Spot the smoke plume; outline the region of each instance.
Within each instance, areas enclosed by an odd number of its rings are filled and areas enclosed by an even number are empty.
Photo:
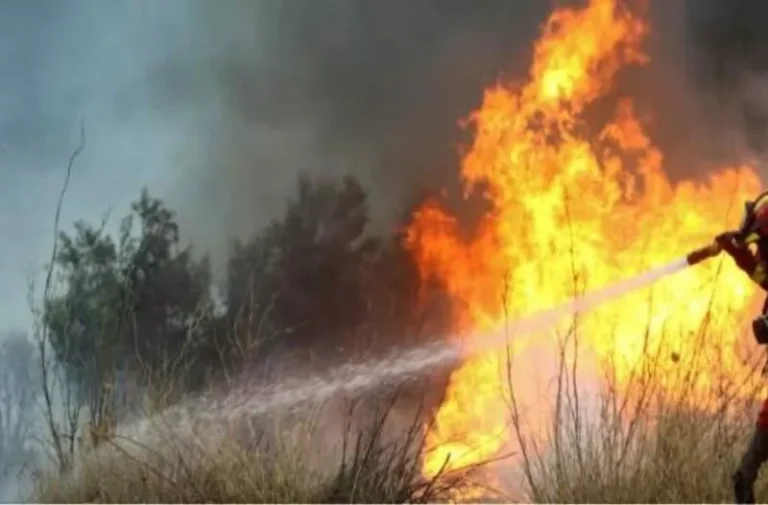
[[[738,2],[729,2],[721,0],[705,0],[698,2],[688,1],[686,12],[690,37],[695,50],[691,62],[694,75],[701,87],[709,96],[709,105],[716,114],[733,118],[742,124],[741,132],[745,134],[746,147],[754,151],[762,151],[766,145],[764,139],[768,122],[768,91],[766,87],[766,72],[768,68],[768,36],[762,22],[768,14],[768,4],[757,0],[746,0]]]
[[[550,2],[494,0],[480,3],[463,1],[319,2],[301,1],[220,2],[214,10],[204,3],[186,2],[197,43],[184,48],[153,70],[150,82],[158,105],[175,111],[197,110],[196,135],[188,139],[189,161],[172,193],[185,218],[195,224],[194,237],[209,248],[222,243],[222,236],[249,234],[278,212],[299,171],[330,173],[353,172],[370,187],[375,217],[386,226],[418,190],[456,192],[460,148],[471,140],[471,132],[457,125],[481,102],[483,89],[498,82],[512,83],[523,78],[530,59],[531,44],[552,6]],[[746,7],[721,0],[653,3],[648,11],[653,30],[647,45],[653,63],[639,71],[629,71],[618,91],[632,94],[645,110],[652,134],[667,157],[667,168],[675,176],[695,177],[712,166],[737,161],[758,149],[755,117],[737,114],[736,99],[724,104],[718,98],[752,87],[747,100],[766,101],[755,81],[760,42],[754,35],[748,44],[755,54],[738,60],[730,56],[743,47],[741,25],[761,18]],[[752,105],[741,112],[760,110]]]
[[[3,252],[8,264],[24,263],[24,276],[16,268],[1,275],[19,277],[6,285],[9,295],[25,290],[27,271],[42,262],[50,244],[50,217],[61,177],[60,168],[76,141],[78,118],[85,115],[88,138],[86,151],[78,164],[62,222],[81,217],[96,221],[110,207],[119,214],[145,184],[180,211],[183,233],[221,260],[230,236],[250,234],[278,213],[299,172],[356,174],[369,188],[376,222],[388,226],[419,191],[456,190],[461,147],[471,141],[471,132],[457,124],[481,103],[483,89],[498,82],[512,83],[524,79],[533,41],[552,6],[584,2],[424,0],[383,2],[343,0],[218,0],[117,1],[77,0],[64,4],[49,0],[4,2],[0,19],[5,36],[0,51],[4,79],[0,86],[0,153],[3,169],[2,215],[16,216],[2,226],[19,239]],[[649,15],[652,31],[647,44],[652,62],[643,69],[627,72],[618,91],[633,94],[647,115],[653,137],[665,153],[667,169],[677,176],[695,176],[713,165],[760,154],[765,94],[761,74],[766,63],[765,36],[759,25],[763,1],[689,0],[682,2],[650,2]],[[8,314],[23,313],[21,301]]]

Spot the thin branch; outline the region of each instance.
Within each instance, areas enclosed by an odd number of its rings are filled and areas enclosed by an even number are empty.
[[[75,162],[85,148],[86,139],[85,134],[84,119],[80,120],[80,140],[79,144],[70,157],[66,170],[65,177],[57,203],[54,220],[53,243],[50,263],[47,267],[46,278],[43,293],[43,310],[42,317],[45,317],[45,305],[49,298],[55,262],[58,252],[58,244],[61,212],[65,196],[69,186],[73,167]],[[38,342],[43,394],[45,403],[47,423],[52,437],[59,465],[60,470],[65,470],[67,465],[67,458],[54,420],[51,389],[50,389],[46,356],[47,332],[44,320],[38,331]]]
[[[84,149],[86,140],[85,134],[84,119],[81,118],[80,125],[80,140],[79,144],[70,157],[65,174],[65,178],[59,196],[55,213],[54,222],[54,237],[50,264],[48,265],[44,290],[44,301],[49,293],[53,270],[53,267],[58,250],[58,238],[60,226],[60,219],[63,202],[71,180],[72,169],[76,160],[80,155]]]

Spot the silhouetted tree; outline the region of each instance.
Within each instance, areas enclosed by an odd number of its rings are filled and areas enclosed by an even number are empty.
[[[294,349],[311,349],[316,354],[358,353],[364,350],[377,351],[392,345],[415,342],[424,331],[436,332],[444,327],[436,323],[440,311],[434,309],[435,298],[422,289],[418,271],[409,254],[403,249],[400,231],[383,238],[374,236],[369,229],[369,213],[366,192],[352,177],[320,179],[302,177],[299,181],[296,196],[289,201],[285,214],[248,242],[236,244],[229,263],[227,300],[230,320],[253,341],[260,342],[263,353],[271,348],[263,346],[265,340]]]
[[[280,343],[306,349],[319,339],[324,343],[334,342],[334,336],[340,336],[362,323],[366,315],[365,272],[374,265],[380,242],[369,235],[367,228],[369,220],[366,193],[354,179],[347,177],[340,180],[314,180],[301,176],[296,197],[289,201],[285,214],[271,223],[262,233],[249,242],[237,244],[229,265],[228,304],[231,318],[245,333],[280,334]]]
[[[286,211],[248,241],[236,242],[227,267],[225,316],[216,315],[210,293],[211,276],[207,260],[195,261],[189,248],[181,247],[174,213],[144,191],[122,223],[116,240],[99,228],[77,222],[73,236],[62,234],[56,262],[64,289],[47,301],[44,319],[52,348],[70,380],[79,387],[93,413],[113,411],[118,379],[138,371],[138,378],[154,377],[161,382],[182,377],[186,388],[201,387],[211,371],[236,372],[241,363],[269,357],[278,350],[304,351],[338,360],[363,351],[378,352],[392,346],[413,345],[425,337],[441,336],[448,316],[441,290],[423,285],[410,255],[403,249],[402,230],[380,237],[370,232],[367,194],[354,178],[320,179],[300,177],[294,197],[287,201]]]

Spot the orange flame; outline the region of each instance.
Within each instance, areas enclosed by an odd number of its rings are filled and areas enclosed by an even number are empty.
[[[649,59],[640,46],[649,29],[643,20],[612,0],[592,0],[586,8],[560,8],[551,14],[536,45],[528,82],[520,88],[497,86],[486,91],[482,105],[471,117],[476,130],[473,146],[463,160],[461,174],[467,195],[482,186],[489,207],[470,240],[461,239],[456,218],[443,210],[437,201],[428,201],[415,213],[405,241],[425,278],[439,278],[456,302],[457,329],[464,333],[498,328],[507,319],[557,304],[582,291],[598,288],[670,261],[707,242],[737,219],[742,200],[757,193],[762,183],[750,167],[727,168],[714,173],[705,181],[670,182],[662,167],[663,156],[647,136],[629,99],[620,100],[613,119],[592,135],[584,119],[585,109],[610,91],[616,74],[626,64],[643,64]],[[701,342],[693,338],[706,318],[711,338],[704,351],[724,371],[735,374],[745,367],[734,353],[721,352],[736,345],[739,324],[754,292],[749,280],[729,261],[712,261],[682,272],[654,286],[652,301],[648,292],[632,294],[608,304],[580,321],[583,342],[594,355],[597,364],[612,362],[618,384],[626,383],[651,350],[664,350],[683,357],[702,352]],[[433,476],[450,457],[450,468],[463,467],[497,455],[508,437],[508,411],[499,400],[505,382],[500,371],[507,353],[495,353],[470,360],[454,372],[428,441],[438,449],[425,456],[424,475]],[[515,352],[552,337],[534,335],[514,340]],[[701,391],[712,389],[715,378],[705,374],[695,385]]]

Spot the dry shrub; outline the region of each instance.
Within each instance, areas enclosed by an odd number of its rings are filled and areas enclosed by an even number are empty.
[[[700,338],[702,353],[682,358],[661,345],[648,345],[642,364],[625,384],[617,384],[615,363],[610,363],[601,372],[589,371],[599,377],[600,391],[585,392],[578,383],[577,359],[572,358],[579,351],[578,332],[575,326],[558,340],[561,351],[553,396],[552,417],[544,434],[534,438],[525,428],[519,396],[511,379],[508,384],[516,445],[525,449],[517,462],[526,501],[551,503],[670,503],[733,502],[731,476],[753,431],[761,384],[760,371],[762,353],[754,351],[739,377],[724,375],[712,352],[704,352],[707,347],[720,345],[717,339],[705,333],[689,338]],[[768,481],[761,479],[756,487],[756,496],[768,496]],[[702,389],[701,378],[705,377],[712,382]],[[507,367],[514,368],[514,361],[510,354]],[[669,360],[676,364],[670,376]],[[661,388],[662,376],[669,387]],[[587,398],[593,401],[587,408]]]
[[[441,501],[441,497],[464,485],[463,473],[442,474],[427,482],[420,475],[420,457],[424,443],[421,416],[415,415],[405,424],[394,400],[374,409],[349,407],[346,413],[341,404],[350,404],[342,398],[310,413],[296,412],[268,419],[241,419],[234,423],[222,417],[219,423],[209,420],[199,425],[193,418],[193,408],[183,412],[178,409],[168,415],[154,417],[150,431],[145,418],[140,440],[130,440],[121,434],[84,455],[68,476],[47,475],[40,478],[36,500],[50,503],[79,502],[125,503],[129,502],[246,503],[385,503]]]

